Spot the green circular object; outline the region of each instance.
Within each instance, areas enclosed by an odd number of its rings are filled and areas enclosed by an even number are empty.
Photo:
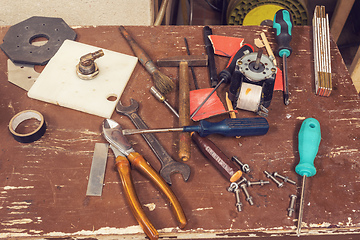
[[[251,11],[254,10],[254,14],[257,10],[255,9],[264,9],[268,8],[264,5],[272,5],[273,8],[275,4],[280,8],[287,9],[291,13],[294,25],[307,25],[308,19],[308,14],[304,4],[300,1],[296,0],[240,0],[230,0],[227,11],[227,21],[228,25],[244,25],[244,21],[247,14],[252,14]],[[262,19],[261,21],[266,19]]]
[[[272,21],[276,12],[281,9],[283,9],[280,5],[272,4],[267,4],[256,7],[249,12],[245,17],[242,25],[246,26],[249,25],[254,25],[259,26],[263,21],[268,20]]]

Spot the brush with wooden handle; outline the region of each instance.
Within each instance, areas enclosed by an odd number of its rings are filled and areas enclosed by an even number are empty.
[[[128,42],[134,53],[138,58],[140,62],[151,75],[154,81],[154,83],[156,87],[161,93],[166,94],[170,92],[175,88],[175,84],[174,83],[169,77],[162,73],[160,71],[156,66],[148,55],[135,41],[129,34],[122,25],[121,27],[120,25],[119,29],[121,33]]]

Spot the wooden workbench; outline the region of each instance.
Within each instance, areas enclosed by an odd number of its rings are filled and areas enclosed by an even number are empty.
[[[209,137],[228,157],[237,156],[242,162],[250,164],[251,172],[245,176],[251,180],[268,180],[262,171],[278,172],[298,182],[297,186],[287,184],[281,189],[272,182],[268,185],[248,188],[255,204],[251,207],[242,196],[243,212],[236,211],[234,194],[227,191],[229,183],[204,157],[193,144],[189,162],[192,173],[188,182],[184,182],[180,175],[174,175],[172,188],[182,205],[188,220],[188,226],[183,230],[179,229],[166,200],[142,175],[134,171],[133,176],[138,195],[147,215],[159,231],[161,237],[178,239],[246,237],[251,240],[266,237],[272,239],[285,238],[294,239],[296,227],[296,218],[286,216],[291,194],[300,194],[300,177],[293,171],[299,160],[297,135],[303,120],[310,117],[317,118],[321,125],[322,139],[316,161],[317,174],[307,180],[303,234],[306,239],[360,239],[360,154],[359,149],[360,127],[360,101],[338,49],[332,40],[331,46],[333,81],[333,92],[329,98],[314,95],[314,77],[311,27],[294,27],[292,44],[293,52],[288,60],[289,84],[291,103],[285,107],[281,91],[274,93],[268,118],[271,130],[264,136],[233,138],[214,136]],[[7,81],[6,55],[0,51],[0,238],[12,237],[92,239],[146,238],[131,213],[122,190],[118,174],[114,169],[113,155],[110,151],[102,197],[86,197],[86,191],[95,143],[105,143],[100,131],[103,118],[28,98],[26,92]],[[201,27],[166,26],[156,27],[129,27],[128,31],[154,60],[175,55],[186,55],[184,36],[188,40],[191,54],[205,54]],[[128,105],[132,97],[140,103],[139,113],[150,128],[178,126],[178,121],[165,106],[154,98],[148,91],[153,84],[149,74],[138,63],[121,98],[123,104]],[[44,115],[48,130],[40,140],[27,144],[16,142],[8,131],[8,123],[15,114],[27,109],[37,110]],[[73,27],[78,35],[77,41],[126,54],[133,55],[132,51],[115,26],[102,27]],[[254,45],[254,39],[260,37],[260,32],[264,30],[274,50],[276,46],[271,28],[263,27],[227,26],[212,26],[214,34],[245,38],[245,42]],[[141,152],[155,169],[160,169],[160,164],[141,136],[128,136],[136,151]],[[156,134],[169,154],[177,160],[178,133]],[[201,88],[209,87],[208,69],[199,66],[195,71]],[[111,116],[125,128],[135,128],[127,117],[115,113]],[[178,83],[178,68],[161,68],[162,71]],[[226,66],[228,58],[216,56],[218,73]],[[177,90],[167,96],[170,103],[178,109]],[[228,86],[224,85],[217,91],[224,104]],[[254,117],[254,113],[239,111],[237,117]],[[9,28],[3,26],[0,30],[1,40]],[[209,120],[217,121],[229,116],[222,115]]]

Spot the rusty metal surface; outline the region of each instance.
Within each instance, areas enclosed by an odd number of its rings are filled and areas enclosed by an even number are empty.
[[[287,184],[281,189],[272,182],[262,187],[254,186],[249,188],[249,193],[253,196],[254,206],[249,206],[242,194],[243,212],[236,212],[235,196],[227,191],[229,184],[192,143],[191,158],[187,163],[193,172],[188,182],[184,182],[180,175],[173,175],[171,187],[182,205],[188,220],[188,226],[183,230],[176,228],[176,222],[164,197],[141,175],[135,171],[133,175],[135,186],[146,213],[162,237],[192,238],[231,237],[247,236],[251,240],[259,237],[292,238],[295,234],[296,220],[287,216],[290,194],[299,194],[300,177],[293,171],[299,160],[297,148],[297,135],[303,120],[309,117],[317,118],[321,125],[322,139],[315,165],[318,171],[316,175],[307,180],[303,231],[306,239],[356,239],[360,233],[360,175],[359,171],[360,101],[337,47],[331,41],[331,48],[334,89],[329,98],[315,96],[314,91],[312,40],[311,27],[294,27],[293,52],[288,60],[289,88],[292,102],[287,106],[283,105],[282,92],[275,92],[271,105],[269,115],[270,130],[265,136],[230,138],[215,136],[208,137],[229,157],[236,155],[242,162],[250,164],[251,172],[245,176],[252,181],[266,178],[263,171],[277,172],[297,181],[297,186]],[[28,98],[25,91],[7,82],[6,55],[0,51],[0,237],[69,237],[118,238],[132,235],[141,239],[145,236],[132,215],[121,188],[119,177],[114,169],[113,154],[109,153],[102,197],[86,197],[86,190],[95,143],[105,143],[101,131],[102,118]],[[205,53],[201,26],[130,27],[126,29],[145,50],[153,60],[179,55],[187,55],[183,38],[187,37],[191,53],[196,55]],[[138,63],[121,98],[125,105],[130,104],[130,98],[136,99],[140,103],[139,113],[150,128],[178,127],[178,119],[161,103],[156,100],[149,91],[153,83],[151,77]],[[43,113],[47,126],[47,131],[41,139],[33,143],[25,144],[16,142],[9,133],[7,125],[14,114],[27,109],[33,109]],[[129,46],[116,27],[74,27],[80,42],[123,53],[133,55]],[[265,31],[271,46],[275,48],[273,33],[268,27],[212,26],[214,34],[245,38],[245,43],[253,44],[254,38],[259,38],[261,31]],[[159,162],[140,135],[127,136],[135,150],[141,153],[156,170],[160,169]],[[170,155],[177,159],[179,133],[155,134]],[[194,67],[200,88],[209,87],[208,70],[204,67]],[[125,128],[135,128],[127,117],[114,113],[112,117]],[[164,68],[160,69],[178,84],[178,68]],[[167,96],[169,103],[178,109],[178,89]],[[228,58],[215,56],[218,73],[226,66]],[[217,91],[225,106],[225,93],[228,88],[225,84]],[[253,113],[238,111],[237,117],[252,117]],[[9,28],[2,26],[0,33],[1,40]],[[223,115],[210,120],[217,121],[229,116]],[[190,89],[195,89],[191,80]]]

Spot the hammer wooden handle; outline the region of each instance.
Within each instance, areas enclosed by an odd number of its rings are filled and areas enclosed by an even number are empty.
[[[190,91],[189,82],[188,63],[184,61],[185,62],[180,62],[179,67],[179,123],[180,127],[186,126],[190,126]],[[189,132],[180,132],[179,147],[179,157],[184,161],[188,161],[190,158],[191,137]]]

